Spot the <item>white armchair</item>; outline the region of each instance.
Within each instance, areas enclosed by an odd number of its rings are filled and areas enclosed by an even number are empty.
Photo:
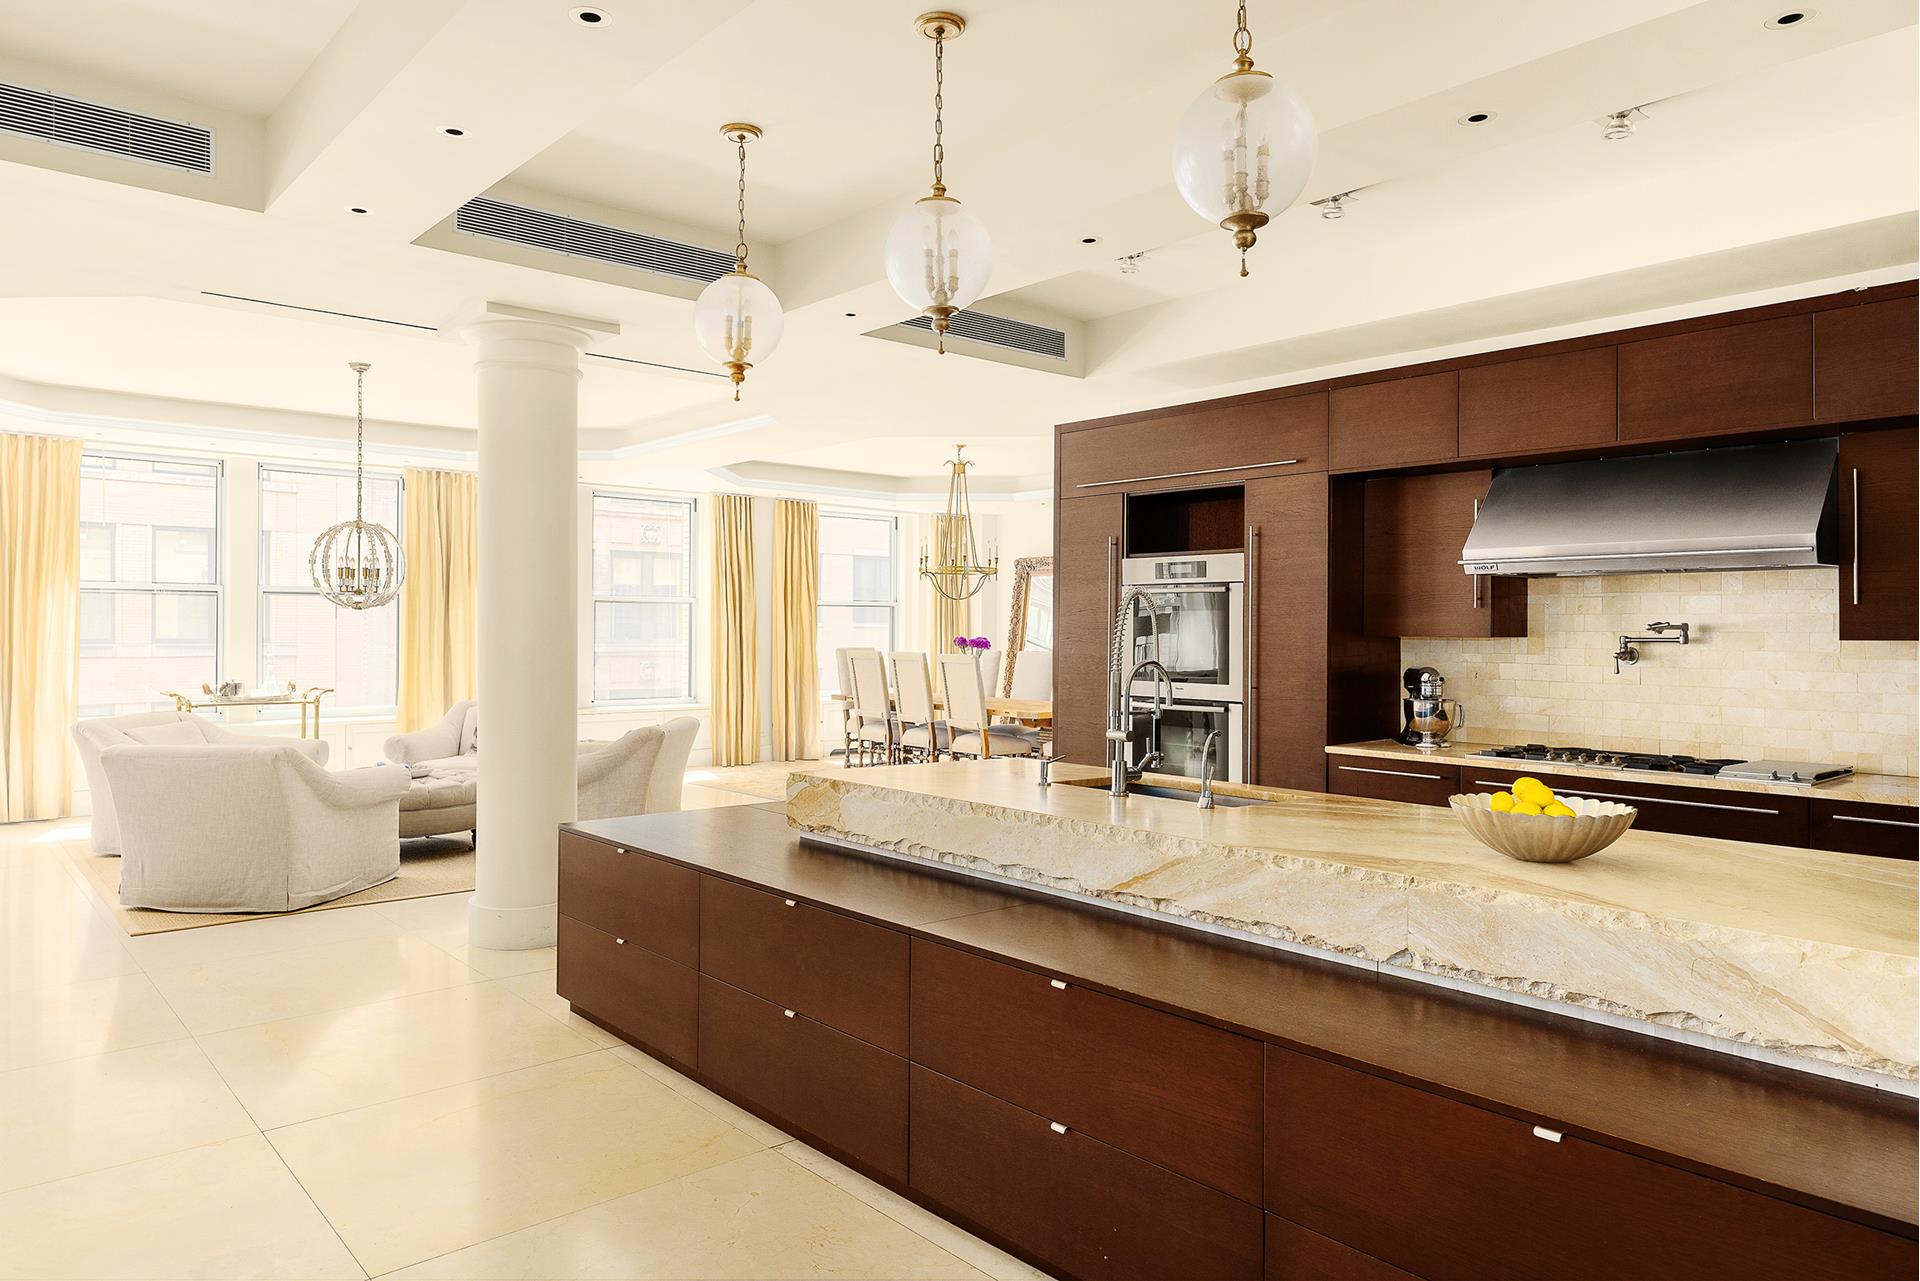
[[[122,865],[119,896],[124,906],[189,912],[281,912],[324,902],[391,879],[399,869],[398,808],[410,782],[406,771],[378,767],[330,773],[293,746],[222,743],[194,745],[115,745],[102,750],[99,760],[119,809]]]
[[[662,724],[633,729],[611,743],[579,743],[576,756],[577,818],[582,820],[680,810],[686,765],[698,727],[698,720],[683,716]]]
[[[477,703],[473,700],[464,700],[455,703],[441,720],[434,725],[409,733],[392,735],[386,741],[382,750],[387,759],[397,764],[445,769],[477,769],[478,735]]]
[[[92,813],[91,828],[92,849],[99,854],[119,854],[121,845],[116,807],[109,780],[101,767],[102,751],[115,745],[169,745],[238,744],[288,746],[322,767],[329,759],[329,744],[317,739],[239,735],[201,717],[173,710],[81,721],[72,726],[72,733],[90,791]]]

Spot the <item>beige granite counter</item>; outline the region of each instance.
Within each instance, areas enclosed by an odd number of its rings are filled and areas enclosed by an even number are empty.
[[[1071,785],[1101,776],[1088,766],[1056,765],[1054,787],[1040,788],[1033,762],[1014,760],[796,772],[789,780],[787,815],[795,829],[1341,956],[1358,964],[1411,971],[1803,1059],[1913,1081],[1916,1076],[1916,917],[1920,888],[1915,863],[1633,831],[1603,853],[1567,866],[1515,862],[1477,843],[1449,811],[1352,797],[1233,788],[1273,798],[1266,806],[1204,810],[1180,801],[1135,796],[1119,802],[1099,788]]]
[[[1393,740],[1386,739],[1329,746],[1326,753],[1417,761],[1437,761],[1469,767],[1528,770],[1559,775],[1576,775],[1672,786],[1681,786],[1811,797],[1840,801],[1910,806],[1920,805],[1920,780],[1907,776],[1858,774],[1820,784],[1806,786],[1724,778],[1712,776],[1616,769],[1559,762],[1482,757],[1475,754],[1494,744],[1460,741],[1428,753]]]

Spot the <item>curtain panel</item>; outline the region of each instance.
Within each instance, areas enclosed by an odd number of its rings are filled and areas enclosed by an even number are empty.
[[[956,652],[953,641],[956,636],[971,635],[971,599],[951,600],[944,596],[928,581],[927,589],[931,598],[930,633],[931,650],[936,654]],[[965,522],[941,514],[931,515],[932,557],[934,564],[953,564],[964,560],[968,553]]]
[[[408,468],[404,473],[403,543],[408,575],[400,597],[400,651],[397,732],[411,732],[438,721],[455,702],[476,697],[477,673],[477,479],[473,474]]]
[[[757,639],[752,516],[752,500],[745,495],[723,495],[713,497],[711,525],[712,571],[710,657],[712,763],[717,766],[748,764],[758,761],[760,711],[757,687]]]
[[[72,755],[67,734],[78,712],[80,475],[83,444],[79,439],[0,433],[0,822],[65,817],[72,808]]]
[[[778,500],[775,509],[772,591],[772,735],[775,760],[809,760],[820,755],[818,676],[817,669],[819,526],[817,503],[799,500]]]

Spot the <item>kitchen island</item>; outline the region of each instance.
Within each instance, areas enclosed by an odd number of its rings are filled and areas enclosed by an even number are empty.
[[[1061,1276],[1361,1281],[1648,1277],[1867,1278],[1910,1277],[1915,1261],[1915,1118],[1912,1098],[1395,977],[1399,969],[1337,963],[964,874],[947,863],[849,852],[796,832],[779,806],[580,822],[561,829],[559,991],[582,1014],[873,1178]],[[918,767],[915,788],[1014,784],[1014,765]],[[794,779],[796,797],[825,783],[901,784],[873,768]],[[1177,829],[1187,807],[1136,796],[1127,804]],[[1358,828],[1405,807],[1359,802],[1343,815]],[[1063,810],[1106,798],[1056,783]]]

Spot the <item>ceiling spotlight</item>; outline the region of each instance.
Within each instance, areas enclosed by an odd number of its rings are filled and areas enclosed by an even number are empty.
[[[571,10],[569,15],[572,21],[580,25],[592,27],[606,24],[609,20],[608,16],[603,10],[592,7],[578,7]]]
[[[1802,24],[1812,18],[1816,11],[1810,9],[1786,11],[1764,23],[1766,27],[1772,29],[1785,29]]]
[[[445,127],[442,131],[446,136],[455,137],[461,137],[465,135],[465,130],[457,127]]]
[[[349,212],[356,215],[365,215],[369,213],[368,208],[357,206],[349,207]]]
[[[1608,141],[1620,141],[1632,138],[1635,132],[1635,124],[1632,118],[1633,112],[1629,110],[1609,114],[1603,130],[1603,138]]]
[[[1090,236],[1081,238],[1080,244],[1090,245],[1098,243],[1098,237]]]
[[[1336,194],[1311,202],[1312,206],[1319,208],[1321,218],[1332,221],[1343,219],[1346,214],[1348,202],[1358,199],[1356,190]]]
[[[1124,275],[1137,275],[1140,269],[1140,263],[1147,255],[1146,251],[1140,251],[1123,256],[1120,260],[1120,273]]]
[[[1461,125],[1472,126],[1488,123],[1495,118],[1495,113],[1486,111],[1475,111],[1458,117],[1456,123]]]

